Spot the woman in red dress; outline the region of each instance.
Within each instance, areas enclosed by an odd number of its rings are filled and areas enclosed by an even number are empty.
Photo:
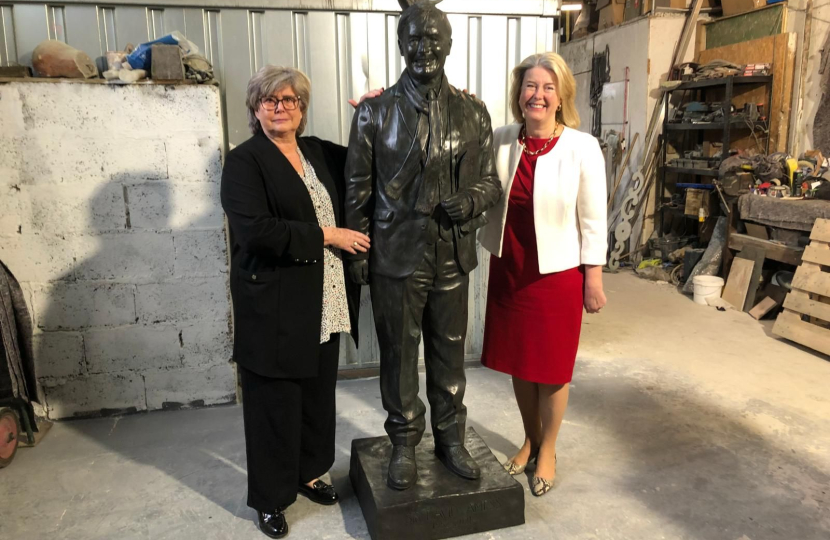
[[[487,213],[489,222],[478,235],[482,245],[492,253],[486,312],[482,363],[491,369],[510,374],[525,430],[525,441],[518,453],[504,465],[510,474],[520,474],[535,458],[537,466],[530,488],[537,497],[552,489],[556,468],[556,440],[567,404],[580,333],[583,306],[588,313],[597,313],[605,304],[601,267],[606,263],[606,184],[603,156],[596,138],[576,130],[580,122],[575,105],[575,80],[563,59],[555,53],[532,54],[513,70],[510,94],[511,107],[516,123],[497,129],[493,135],[497,166],[505,197]]]

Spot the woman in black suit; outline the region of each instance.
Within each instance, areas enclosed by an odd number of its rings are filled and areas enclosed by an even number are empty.
[[[335,394],[340,332],[357,332],[356,312],[359,290],[352,290],[344,275],[341,252],[366,252],[371,245],[368,236],[338,226],[342,221],[343,182],[346,148],[314,137],[300,137],[306,124],[311,82],[301,71],[286,67],[265,66],[248,83],[247,102],[252,137],[228,153],[222,176],[221,199],[230,227],[232,248],[230,277],[234,314],[234,357],[240,373],[248,471],[248,505],[258,511],[260,529],[273,539],[287,535],[288,527],[283,510],[295,500],[298,492],[321,504],[334,504],[339,499],[332,486],[319,479],[334,464]]]

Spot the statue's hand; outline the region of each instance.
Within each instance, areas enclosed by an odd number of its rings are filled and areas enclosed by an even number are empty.
[[[471,194],[464,192],[460,192],[452,195],[440,203],[451,219],[456,222],[468,219],[471,217],[473,209],[473,200]]]
[[[352,281],[357,284],[362,285],[368,285],[369,281],[369,264],[368,260],[354,260],[349,263],[349,274]]]

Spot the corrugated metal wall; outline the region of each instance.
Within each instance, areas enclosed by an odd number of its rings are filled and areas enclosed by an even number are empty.
[[[323,11],[234,7],[170,7],[163,5],[100,5],[71,2],[63,4],[23,3],[0,4],[0,65],[19,64],[30,65],[33,48],[44,39],[58,39],[88,53],[94,59],[111,50],[122,50],[130,43],[136,45],[177,30],[188,36],[213,64],[222,89],[228,142],[236,145],[249,137],[244,99],[247,81],[258,68],[266,64],[292,65],[306,72],[313,83],[307,133],[346,144],[353,110],[346,100],[362,95],[367,89],[393,85],[404,66],[398,50],[396,32],[398,16],[397,12]],[[446,69],[451,84],[474,93],[486,102],[495,128],[510,122],[506,99],[509,72],[524,56],[547,50],[557,50],[558,38],[554,30],[554,17],[539,15],[497,13],[475,14],[453,13],[449,15],[453,30],[453,46]],[[467,352],[471,358],[481,354],[488,257],[481,249],[481,266],[471,278],[470,313]],[[362,367],[377,364],[378,354],[368,299],[368,291],[364,291],[365,309],[360,321],[362,343],[373,344],[355,352],[350,340],[344,340],[343,367]]]

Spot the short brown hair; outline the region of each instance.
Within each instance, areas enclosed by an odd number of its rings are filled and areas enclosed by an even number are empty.
[[[562,109],[556,113],[557,121],[571,128],[577,129],[581,123],[575,103],[576,82],[570,69],[563,58],[557,54],[550,51],[529,56],[513,69],[509,97],[511,111],[516,122],[523,123],[524,119],[519,102],[524,77],[527,71],[535,67],[543,67],[555,75],[558,84],[556,90],[559,95]]]
[[[259,107],[262,99],[269,96],[286,87],[290,87],[295,93],[299,99],[299,107],[302,113],[302,118],[298,127],[296,135],[301,136],[307,124],[307,111],[310,100],[311,84],[309,78],[302,72],[292,67],[286,67],[270,65],[265,65],[248,81],[246,103],[248,110],[248,123],[252,133],[255,134],[262,130],[260,123],[255,114]]]

